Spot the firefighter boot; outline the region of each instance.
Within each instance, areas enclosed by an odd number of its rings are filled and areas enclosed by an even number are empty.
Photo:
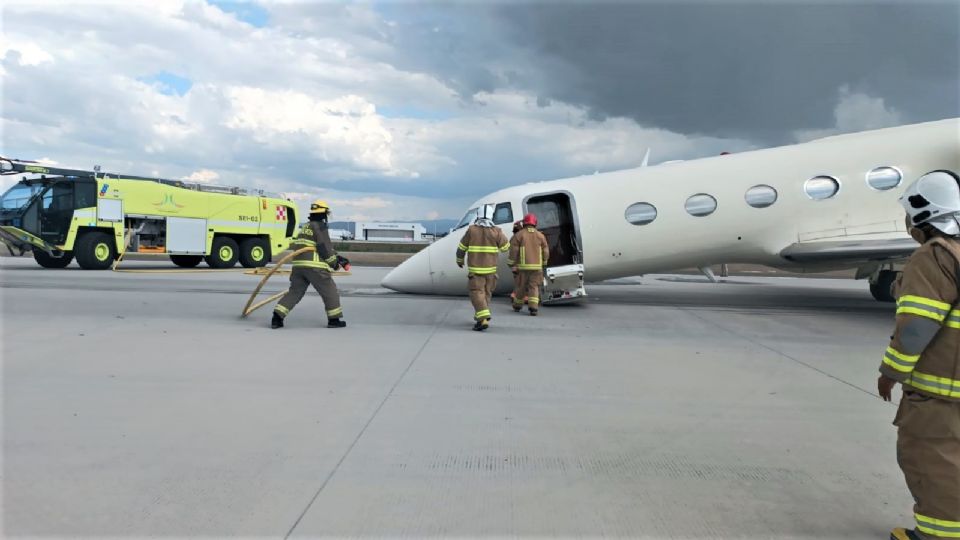
[[[891,531],[890,536],[890,540],[924,540],[925,537],[913,530],[901,528],[896,528]]]
[[[529,311],[529,315],[532,316],[537,316],[538,314],[538,309],[534,308],[530,308]]]
[[[490,319],[483,319],[477,321],[474,326],[472,330],[479,331],[483,331],[489,328],[489,323]]]
[[[271,328],[274,329],[282,328],[284,326],[283,317],[278,314],[277,312],[273,312],[271,323]]]
[[[339,318],[332,318],[328,319],[328,323],[327,328],[342,328],[347,326],[347,323]]]

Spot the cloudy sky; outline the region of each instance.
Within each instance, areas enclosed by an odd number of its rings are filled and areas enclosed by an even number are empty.
[[[302,200],[320,196],[333,201],[337,220],[457,218],[471,201],[487,192],[517,183],[637,166],[650,147],[653,163],[797,142],[831,134],[960,116],[960,2],[779,2],[684,1],[599,3],[595,2],[357,3],[172,0],[78,2],[8,0],[3,3],[0,42],[2,98],[0,155],[88,168],[98,163],[106,170],[265,188]]]

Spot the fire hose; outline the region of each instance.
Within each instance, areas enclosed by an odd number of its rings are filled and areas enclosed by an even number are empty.
[[[256,297],[267,282],[283,265],[291,260],[299,254],[316,251],[316,247],[308,246],[289,253],[282,258],[264,274],[260,282],[251,294],[242,311],[241,318],[245,318],[253,312],[262,307],[282,297],[288,291],[282,291],[256,303],[253,303]],[[341,272],[332,272],[333,275],[342,276],[351,275],[349,263],[343,266],[345,271]]]

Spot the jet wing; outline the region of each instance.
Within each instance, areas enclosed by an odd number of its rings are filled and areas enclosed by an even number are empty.
[[[780,255],[789,261],[800,264],[842,264],[849,263],[851,267],[862,263],[900,260],[908,258],[920,245],[911,238],[893,238],[888,239],[802,242],[793,244],[781,251]]]

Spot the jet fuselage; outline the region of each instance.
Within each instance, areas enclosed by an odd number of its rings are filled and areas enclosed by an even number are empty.
[[[877,240],[906,238],[904,212],[897,201],[905,186],[926,172],[939,169],[960,170],[960,118],[836,136],[800,144],[653,166],[522,185],[501,190],[480,198],[470,209],[486,204],[511,205],[510,220],[499,224],[509,236],[512,223],[527,212],[529,199],[555,193],[567,195],[585,277],[588,282],[723,263],[750,263],[784,267],[794,264],[780,255],[787,246],[833,240]],[[459,229],[425,249],[386,275],[382,285],[401,292],[431,294],[466,294],[466,271],[455,266],[455,249],[464,229]],[[498,293],[509,290],[512,283],[504,256],[500,264]],[[764,207],[756,200],[774,192],[776,200]],[[627,220],[628,213],[634,221],[649,219],[655,207],[655,219],[639,226]],[[834,181],[837,193],[817,199],[830,191]]]

